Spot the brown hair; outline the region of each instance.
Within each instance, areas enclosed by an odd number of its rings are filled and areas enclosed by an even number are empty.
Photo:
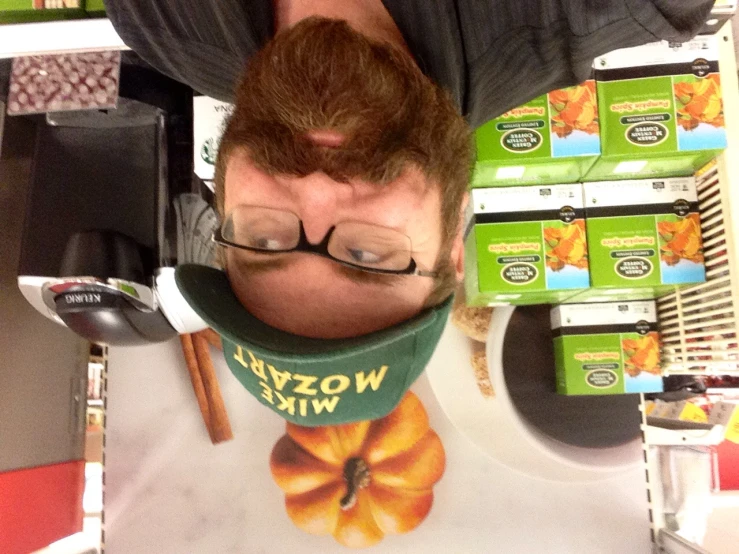
[[[277,35],[258,53],[250,59],[236,92],[235,108],[227,124],[220,144],[215,173],[216,199],[219,215],[224,216],[225,178],[227,164],[235,149],[244,148],[254,163],[267,173],[304,176],[320,170],[339,182],[358,177],[388,187],[410,163],[418,167],[432,186],[440,186],[442,198],[442,246],[435,269],[439,274],[426,305],[435,305],[445,300],[454,290],[456,283],[455,271],[450,262],[452,244],[459,230],[461,209],[468,183],[474,155],[471,131],[448,94],[424,75],[409,55],[387,44],[374,42],[341,21],[311,18]],[[348,138],[340,149],[320,149],[303,139],[306,130],[328,128],[338,130]]]

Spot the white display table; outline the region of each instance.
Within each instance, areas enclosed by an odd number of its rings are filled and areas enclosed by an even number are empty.
[[[233,376],[218,353],[212,351],[235,437],[232,442],[212,447],[206,433],[183,360],[178,340],[161,345],[139,348],[109,349],[105,499],[105,550],[107,554],[167,553],[348,552],[331,538],[308,535],[294,526],[285,512],[283,494],[271,478],[268,461],[272,446],[284,433],[284,421],[256,401]],[[370,552],[438,553],[545,552],[549,554],[596,553],[648,553],[651,547],[643,468],[639,467],[606,480],[584,483],[563,483],[530,478],[487,457],[452,425],[443,413],[423,375],[413,388],[424,404],[446,450],[446,473],[436,486],[434,504],[426,521],[408,535],[387,537]],[[449,366],[449,371],[467,371],[464,359],[457,368]]]

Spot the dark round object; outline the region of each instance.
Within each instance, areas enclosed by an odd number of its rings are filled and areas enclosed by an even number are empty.
[[[166,341],[177,335],[177,331],[173,328],[161,311],[142,311],[137,308],[123,295],[115,291],[109,291],[93,285],[87,286],[83,285],[58,294],[55,298],[56,313],[72,331],[92,342],[116,346],[134,346]]]
[[[503,371],[509,394],[515,407],[527,422],[547,436],[569,445],[590,448],[615,447],[626,443],[640,435],[639,395],[635,394],[592,396],[565,396],[557,394],[553,346],[550,324],[550,306],[529,306],[516,308],[506,330],[503,349]]]

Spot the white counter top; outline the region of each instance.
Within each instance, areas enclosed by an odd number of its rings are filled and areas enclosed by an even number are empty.
[[[165,344],[139,348],[111,348],[109,364],[105,507],[105,547],[107,554],[168,553],[348,552],[329,537],[308,536],[293,525],[285,512],[282,492],[271,479],[268,462],[272,447],[284,432],[284,421],[250,397],[214,350],[216,366],[235,437],[230,443],[212,447],[205,431],[184,364],[178,339]],[[370,552],[557,553],[648,553],[651,549],[644,472],[641,467],[605,481],[577,484],[557,483],[528,478],[486,457],[453,427],[443,414],[424,375],[412,388],[423,402],[447,452],[446,472],[435,488],[435,502],[426,521],[408,535],[387,537]]]

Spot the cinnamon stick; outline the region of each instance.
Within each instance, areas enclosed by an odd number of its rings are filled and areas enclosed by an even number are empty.
[[[210,411],[196,353],[194,347],[192,334],[182,334],[180,339],[186,364],[202,417],[212,442],[214,438],[210,426]]]
[[[217,349],[222,351],[223,349],[220,335],[211,328],[209,327],[205,329],[196,333],[206,339],[210,345]]]
[[[192,341],[200,370],[200,374],[208,403],[211,440],[215,444],[233,439],[233,434],[215,371],[210,354],[208,340],[201,334],[192,334]]]

